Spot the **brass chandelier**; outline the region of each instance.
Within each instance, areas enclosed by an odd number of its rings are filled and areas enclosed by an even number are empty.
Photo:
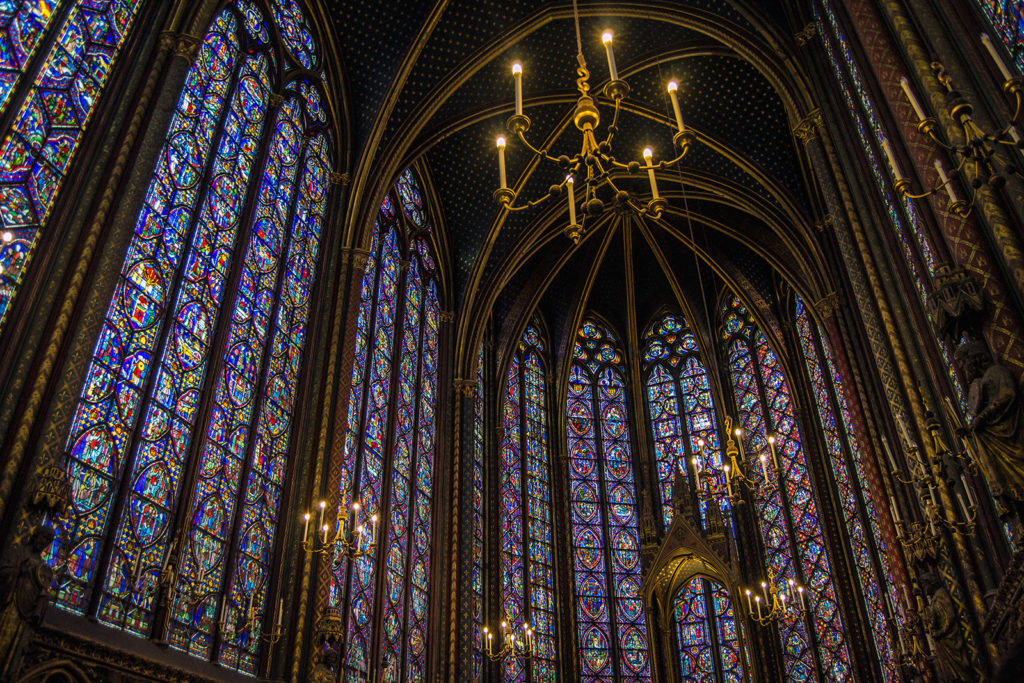
[[[614,103],[611,121],[602,140],[598,141],[598,130],[601,120],[599,108],[590,93],[590,74],[582,50],[577,4],[573,1],[577,48],[576,86],[579,94],[573,115],[573,123],[581,134],[580,152],[571,157],[564,155],[555,157],[531,144],[526,137],[532,120],[523,113],[523,68],[520,62],[513,63],[511,70],[515,85],[515,112],[506,122],[507,131],[535,155],[560,167],[566,174],[564,180],[550,187],[547,194],[521,204],[515,204],[521,198],[516,190],[508,186],[505,161],[506,137],[497,137],[500,187],[492,194],[504,210],[513,211],[528,209],[568,192],[569,223],[563,232],[577,244],[590,223],[602,215],[609,207],[620,213],[631,211],[640,216],[660,218],[669,203],[659,194],[655,171],[677,167],[695,140],[695,134],[685,127],[678,98],[678,81],[672,80],[666,83],[677,127],[672,141],[675,158],[654,163],[654,150],[648,146],[642,150],[642,160],[619,161],[612,153],[622,103],[629,93],[629,85],[618,76],[613,47],[613,33],[607,29],[602,35],[610,77],[602,92]],[[615,182],[624,175],[636,175],[646,170],[650,187],[650,197],[644,201],[623,189]]]

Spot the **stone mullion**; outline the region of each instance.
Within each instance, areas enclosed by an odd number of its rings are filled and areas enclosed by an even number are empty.
[[[927,435],[923,397],[902,341],[899,337],[886,292],[891,290],[882,287],[882,276],[871,257],[875,253],[859,221],[849,192],[839,175],[832,181],[831,168],[839,168],[833,150],[817,137],[818,130],[813,129],[804,141],[820,184],[832,213],[831,220],[865,323],[865,330],[871,337],[876,361],[890,407],[895,417],[909,424],[911,420],[919,433]],[[942,580],[959,608],[958,620],[969,650],[976,656],[981,655],[977,633],[961,584],[952,567],[946,564]],[[906,457],[914,477],[925,478],[925,465],[936,457],[931,439],[923,439],[919,458]],[[889,361],[885,348],[894,356]],[[904,399],[901,389],[910,399]],[[913,496],[908,495],[908,500],[914,501]],[[847,224],[844,214],[851,220]]]
[[[30,467],[37,473],[57,470],[84,376],[118,276],[124,248],[134,231],[135,217],[146,188],[194,51],[183,47],[197,45],[190,37],[175,39],[177,27],[172,22],[161,38],[149,64],[128,80],[139,90],[134,103],[115,124],[124,123],[106,174],[94,174],[96,191],[83,190],[83,194],[97,198],[70,219],[75,226],[64,229],[64,242],[76,245],[73,250],[52,249],[61,277],[46,276],[64,289],[51,288],[29,306],[34,313],[23,335],[17,359],[11,356],[0,416],[0,423],[6,430],[0,458],[5,464],[0,480],[0,516],[6,528],[12,528],[13,516],[19,514],[16,531],[38,521],[38,515],[11,510],[11,495],[17,482],[24,483]],[[39,310],[50,310],[49,315],[38,315]],[[24,462],[28,451],[33,462]],[[112,98],[110,107],[118,106]]]

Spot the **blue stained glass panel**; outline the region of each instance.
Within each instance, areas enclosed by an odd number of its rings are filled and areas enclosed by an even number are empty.
[[[212,156],[214,135],[228,99],[228,87],[238,59],[237,25],[232,15],[223,11],[214,21],[186,78],[187,85],[179,99],[132,237],[122,271],[91,361],[68,439],[67,472],[72,485],[72,506],[64,517],[54,521],[57,543],[47,559],[52,563],[65,562],[69,570],[59,576],[57,604],[70,610],[83,611],[87,600],[86,585],[93,579],[99,546],[106,533],[115,485],[122,475],[143,389],[164,325],[172,281],[189,238],[199,200],[198,186],[201,174],[212,157],[224,157],[229,147]],[[237,113],[241,104],[236,93],[233,109]]]
[[[94,0],[75,3],[44,61],[26,98],[0,148],[0,229],[4,237],[0,244],[0,325],[6,320],[7,311],[79,145],[82,137],[141,4],[140,0]],[[26,6],[18,10],[19,20],[8,26],[7,39],[20,22],[25,31],[34,31],[34,23],[53,10],[52,3],[42,0],[32,12]],[[13,43],[0,44],[0,49],[23,50],[33,41],[24,37]],[[0,93],[6,100],[13,82],[3,82],[4,70],[0,63]],[[0,7],[0,20],[11,11],[10,7]],[[0,59],[14,57],[0,52]]]

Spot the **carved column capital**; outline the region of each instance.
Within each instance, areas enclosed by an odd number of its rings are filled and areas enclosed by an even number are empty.
[[[834,316],[838,309],[840,301],[838,293],[834,292],[830,292],[814,303],[814,307],[822,319],[827,319]]]
[[[174,40],[174,50],[175,56],[183,58],[190,64],[194,61],[200,45],[202,41],[201,37],[196,36],[189,34],[182,33],[177,35]]]
[[[351,180],[350,174],[333,171],[328,175],[329,182],[333,185],[347,186]]]
[[[472,397],[477,385],[477,381],[474,379],[455,378],[453,384],[458,394],[464,397]]]
[[[794,134],[805,144],[817,138],[819,127],[823,126],[823,119],[820,109],[815,109],[802,119],[794,128]]]
[[[801,31],[796,34],[795,38],[798,45],[803,46],[817,35],[817,23],[812,21],[807,24]]]
[[[455,313],[450,311],[442,311],[440,314],[440,321],[443,323],[451,324],[455,322]]]

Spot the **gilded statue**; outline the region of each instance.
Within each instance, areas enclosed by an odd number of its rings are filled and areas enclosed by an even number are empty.
[[[54,533],[49,527],[39,526],[32,531],[26,541],[12,545],[0,563],[0,648],[0,680],[12,680],[15,673],[26,635],[30,629],[38,627],[44,617],[49,601],[54,572],[43,560],[41,554],[53,543]]]
[[[928,603],[921,614],[924,626],[932,641],[936,667],[938,671],[940,680],[953,682],[968,681],[972,670],[969,651],[960,628],[957,610],[948,590],[933,571],[928,571],[921,578],[924,589],[929,596]]]
[[[984,345],[976,341],[969,341],[960,346],[955,353],[969,385],[967,406],[971,419],[967,429],[977,443],[979,462],[993,493],[1012,509],[1019,509],[1024,501],[1024,405],[1016,379],[1007,367],[994,362]]]

